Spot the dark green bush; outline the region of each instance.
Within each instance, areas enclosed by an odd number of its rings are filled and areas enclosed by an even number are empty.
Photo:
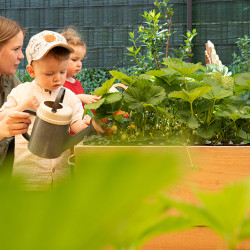
[[[109,79],[113,78],[112,77],[109,72],[110,71],[115,69],[117,68],[85,68],[87,69],[82,69],[81,71],[76,77],[81,83],[85,92],[87,94],[91,92],[96,88],[102,86],[103,83]],[[18,70],[16,74],[19,79],[22,83],[34,80],[29,75],[26,70]],[[132,68],[120,68],[119,71],[124,73],[128,75],[132,75],[135,74],[136,69]]]

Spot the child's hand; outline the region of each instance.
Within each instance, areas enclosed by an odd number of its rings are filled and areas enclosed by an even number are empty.
[[[27,97],[29,96],[25,97],[24,97],[21,102],[20,102],[18,106],[19,106],[20,111],[30,108],[29,109],[37,110],[38,106],[39,108],[39,103],[36,97],[35,96]]]
[[[71,131],[74,131],[72,132],[77,133],[89,126],[90,122],[86,119],[80,119],[76,121],[72,124],[71,125],[70,127]]]
[[[101,96],[90,95],[86,94],[80,94],[76,96],[82,101],[80,102],[83,102],[85,104],[92,103],[96,102],[100,100]]]
[[[84,119],[86,122],[86,124],[87,122],[89,126],[91,119],[92,118],[88,115],[86,115],[85,114]]]

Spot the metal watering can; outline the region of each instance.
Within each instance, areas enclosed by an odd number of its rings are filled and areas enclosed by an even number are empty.
[[[72,136],[69,132],[69,127],[72,115],[72,111],[71,107],[67,105],[62,103],[64,98],[65,90],[64,88],[61,88],[56,98],[55,102],[51,101],[45,101],[41,103],[37,111],[37,112],[29,108],[23,111],[35,116],[36,117],[31,134],[30,136],[28,133],[22,134],[24,138],[29,141],[28,148],[33,154],[43,158],[47,158],[51,159],[59,157],[63,152],[83,140],[84,136],[95,132],[100,133],[104,132],[99,122],[93,118],[92,119],[89,126],[78,133]]]

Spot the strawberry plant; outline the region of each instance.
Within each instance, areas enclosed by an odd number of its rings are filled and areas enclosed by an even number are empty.
[[[108,127],[115,124],[118,128],[115,134],[113,133],[109,141],[116,141],[121,142],[121,134],[126,134],[126,139],[122,141],[130,142],[144,140],[158,140],[159,143],[170,144],[186,144],[190,145],[197,144],[230,144],[249,143],[250,134],[249,129],[250,107],[249,108],[250,73],[245,73],[233,76],[228,75],[226,67],[222,67],[215,70],[211,70],[211,66],[205,67],[200,64],[187,63],[175,58],[164,58],[164,64],[168,67],[157,70],[152,70],[138,76],[128,76],[123,73],[116,71],[109,72],[114,77],[103,84],[101,89],[95,91],[94,94],[103,95],[99,102],[84,106],[87,108],[96,108],[97,118],[108,118],[110,122],[104,125]],[[108,89],[116,79],[129,87],[122,93],[117,93],[109,94]],[[126,118],[122,116],[114,116],[114,112],[120,109],[130,115]]]

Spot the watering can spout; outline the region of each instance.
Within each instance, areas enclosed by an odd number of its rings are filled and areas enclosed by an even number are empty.
[[[64,150],[66,150],[72,147],[77,144],[84,139],[84,136],[94,133],[104,133],[104,131],[101,126],[100,122],[94,118],[92,118],[89,126],[81,131],[74,135],[73,136],[69,135],[69,137],[65,145]]]

